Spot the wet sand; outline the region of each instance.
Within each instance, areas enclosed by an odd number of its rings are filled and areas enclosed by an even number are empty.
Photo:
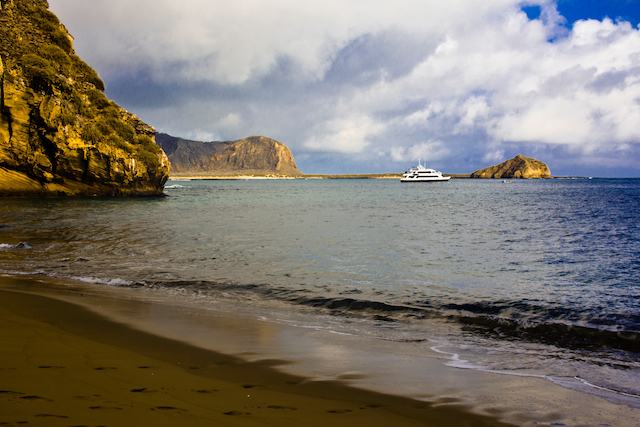
[[[95,426],[148,425],[161,426],[236,425],[311,426],[342,425],[393,426],[410,425],[447,426],[505,426],[493,417],[472,414],[460,405],[435,404],[353,388],[338,381],[311,381],[273,369],[280,362],[265,360],[250,362],[137,330],[125,324],[115,322],[80,306],[54,298],[12,290],[0,289],[0,425]],[[14,281],[0,276],[0,282]]]
[[[176,305],[177,299],[160,299],[157,293],[65,282],[58,279],[0,276],[0,425],[91,426],[148,425],[161,426],[235,425],[312,426],[366,425],[371,426],[495,426],[511,424],[526,426],[553,425],[590,426],[603,425],[640,426],[640,408],[617,404],[593,395],[558,386],[547,379],[489,373],[476,370],[451,368],[419,346],[416,354],[395,354],[395,343],[287,326],[240,315],[235,311],[217,316],[215,307],[204,310]],[[407,378],[414,380],[407,393]]]

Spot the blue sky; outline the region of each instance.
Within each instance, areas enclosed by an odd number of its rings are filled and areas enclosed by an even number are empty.
[[[570,27],[575,21],[589,19],[602,20],[608,17],[615,21],[619,19],[630,22],[633,26],[637,27],[640,19],[640,3],[636,0],[561,0],[557,3],[559,13],[566,18]]]
[[[259,134],[281,141],[291,149],[300,170],[307,173],[364,173],[401,172],[420,158],[430,166],[449,173],[469,173],[522,154],[548,163],[553,175],[618,176],[640,177],[640,1],[544,0],[450,0],[446,2],[417,0],[308,0],[299,3],[286,0],[185,0],[178,2],[167,0],[49,0],[50,6],[75,38],[76,51],[105,79],[108,96],[164,133],[196,140],[234,140]]]

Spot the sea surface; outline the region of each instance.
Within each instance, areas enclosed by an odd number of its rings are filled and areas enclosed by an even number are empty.
[[[266,307],[303,314],[315,323],[327,319],[349,333],[368,335],[400,345],[410,342],[446,354],[451,366],[546,378],[562,385],[598,394],[640,408],[640,179],[564,179],[503,181],[456,179],[439,184],[401,183],[397,180],[350,179],[298,180],[169,180],[164,198],[0,199],[0,272],[11,274],[31,274],[72,279],[101,286],[141,289],[197,301],[224,300],[239,307]]]

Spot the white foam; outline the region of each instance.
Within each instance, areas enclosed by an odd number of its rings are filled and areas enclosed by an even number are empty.
[[[15,245],[0,243],[0,249],[31,249],[32,247],[31,245],[25,242],[20,242],[17,244],[13,244]]]
[[[123,279],[117,278],[100,278],[92,277],[75,276],[71,277],[65,277],[67,278],[85,283],[94,284],[100,284],[112,286],[128,286],[132,285],[132,282]]]
[[[445,351],[438,348],[440,346],[434,346],[429,348],[435,352],[440,354],[449,355],[450,361],[443,363],[447,366],[462,369],[467,369],[480,371],[493,374],[544,379],[562,387],[597,395],[617,404],[624,404],[635,407],[640,407],[640,396],[596,385],[589,382],[577,376],[570,378],[563,378],[540,374],[531,374],[519,372],[491,369],[483,367],[479,365],[475,365],[466,360],[460,358],[459,354]]]
[[[576,376],[575,379],[579,381],[583,384],[590,387],[600,390],[631,398],[640,399],[640,396],[633,394],[627,393],[596,385],[589,382],[581,378]]]

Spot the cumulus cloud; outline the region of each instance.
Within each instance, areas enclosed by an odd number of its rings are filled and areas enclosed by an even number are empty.
[[[392,160],[399,162],[409,162],[417,159],[427,161],[438,160],[448,155],[449,151],[441,141],[429,141],[407,147],[391,147],[390,153]]]
[[[304,144],[305,148],[314,151],[326,151],[342,153],[360,153],[367,149],[370,144],[370,135],[376,135],[383,131],[383,125],[374,121],[370,118],[366,116],[355,116],[353,117],[336,119],[325,122],[315,130],[313,134]]]
[[[303,2],[293,2],[289,0],[239,0],[233,3],[217,0],[189,0],[178,2],[167,0],[93,0],[89,2],[79,2],[75,0],[52,0],[52,8],[63,17],[72,18],[75,29],[93,34],[88,42],[107,55],[105,59],[95,58],[106,71],[112,69],[114,57],[120,57],[123,64],[138,64],[153,68],[159,78],[188,78],[238,84],[267,72],[277,63],[279,57],[289,57],[294,59],[308,78],[321,78],[340,49],[359,36],[395,27],[421,32],[426,28],[443,30],[447,20],[466,15],[466,1],[452,0],[446,4],[402,0],[392,3],[382,0],[353,0],[346,2],[335,0],[311,0]],[[480,6],[480,10],[490,10],[503,2],[494,0]]]
[[[501,140],[524,141],[569,145],[589,152],[605,144],[640,143],[640,128],[628,125],[640,115],[640,70],[637,56],[640,51],[640,33],[628,24],[616,24],[607,19],[602,22],[596,21],[577,22],[568,38],[545,46],[544,55],[536,64],[535,58],[529,59],[536,69],[530,78],[531,83],[526,91],[519,91],[515,88],[504,88],[499,96],[500,106],[494,128],[490,131],[493,137]]]
[[[302,161],[299,166],[312,172],[332,172],[314,169],[314,161],[333,153],[343,159],[342,166],[375,160],[381,169],[403,168],[402,163],[422,157],[439,162],[437,167],[473,170],[515,154],[538,155],[551,166],[573,168],[576,161],[588,166],[604,158],[632,165],[640,162],[640,30],[627,22],[607,19],[576,21],[569,28],[552,0],[423,1],[349,0],[270,1],[170,0],[91,0],[50,0],[51,7],[75,36],[77,51],[104,76],[109,91],[124,105],[161,130],[184,136],[202,134],[231,140],[258,133],[283,141]],[[530,20],[521,6],[540,6],[540,17]]]

